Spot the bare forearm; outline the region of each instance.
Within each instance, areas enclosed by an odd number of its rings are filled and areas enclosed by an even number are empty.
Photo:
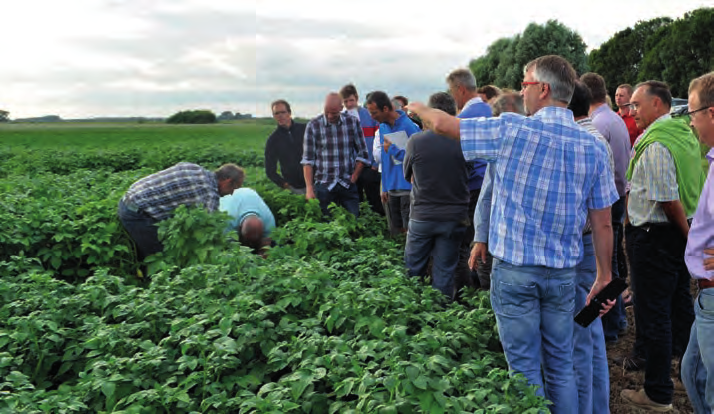
[[[612,223],[604,223],[597,227],[593,227],[593,241],[596,259],[598,278],[602,278],[601,282],[606,285],[611,280],[612,268],[613,238]]]
[[[308,189],[312,189],[313,187],[313,166],[308,164],[304,165],[303,164],[303,169],[304,179],[306,184],[306,188]]]
[[[355,167],[353,175],[359,176],[364,168],[365,166],[365,164],[360,161],[357,161]]]
[[[686,216],[683,206],[679,200],[673,201],[660,203],[669,221],[677,226],[680,230],[686,239],[688,237],[689,227]]]
[[[436,133],[456,140],[460,140],[460,120],[440,110],[430,108],[422,104],[416,103],[409,106],[409,109],[416,113],[425,125],[429,127]]]

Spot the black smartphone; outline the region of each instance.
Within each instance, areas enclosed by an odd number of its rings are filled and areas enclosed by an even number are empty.
[[[574,321],[583,327],[587,327],[598,317],[600,312],[602,309],[602,304],[606,303],[607,301],[616,299],[628,286],[624,279],[620,278],[613,278],[610,283],[603,288],[597,295],[591,299],[590,304],[586,306],[575,316]]]

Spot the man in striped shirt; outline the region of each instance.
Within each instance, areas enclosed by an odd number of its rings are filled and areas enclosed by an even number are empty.
[[[574,379],[572,354],[576,267],[582,256],[582,233],[587,217],[591,220],[598,273],[587,300],[600,291],[611,279],[612,231],[609,207],[618,199],[605,145],[575,123],[572,112],[566,109],[574,90],[576,75],[571,65],[562,57],[550,55],[536,59],[526,66],[521,90],[529,117],[506,113],[497,118],[459,119],[421,105],[411,105],[411,109],[438,133],[460,140],[465,160],[478,158],[494,161],[495,174],[489,243],[489,249],[494,258],[491,286],[491,300],[496,316],[499,333],[510,369],[525,376],[530,383],[542,387],[545,373],[546,392],[541,388],[536,392],[554,402],[551,411],[556,414],[577,412],[577,391]],[[602,312],[615,304],[611,300]]]
[[[341,96],[335,92],[326,95],[324,113],[311,120],[307,126],[303,146],[302,164],[306,185],[306,199],[318,199],[324,215],[329,215],[328,205],[333,202],[345,208],[355,216],[359,216],[359,199],[356,183],[364,167],[370,165],[369,156],[359,119],[342,112],[343,105]]]
[[[137,245],[138,257],[140,261],[152,254],[162,251],[163,247],[158,237],[157,223],[170,217],[175,209],[180,205],[193,206],[202,205],[210,212],[218,210],[220,197],[229,194],[241,187],[244,179],[244,170],[233,164],[225,164],[214,172],[192,163],[183,162],[148,176],[132,184],[119,203],[118,214],[122,224]]]

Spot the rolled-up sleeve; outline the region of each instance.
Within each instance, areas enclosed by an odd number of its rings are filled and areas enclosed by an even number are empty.
[[[302,165],[315,165],[315,137],[316,131],[314,131],[314,123],[312,122],[307,125],[304,137],[303,144],[303,156],[301,162]]]
[[[588,209],[598,210],[606,208],[611,206],[620,198],[616,188],[612,171],[609,165],[609,156],[604,142],[596,141],[597,161],[597,169],[596,178],[587,201],[587,205]]]
[[[369,160],[369,153],[367,149],[365,140],[362,129],[360,125],[359,120],[355,119],[353,124],[351,124],[352,128],[352,132],[349,134],[352,136],[353,146],[355,150],[356,154],[356,161],[359,161],[363,163],[367,166],[371,166],[371,162]]]

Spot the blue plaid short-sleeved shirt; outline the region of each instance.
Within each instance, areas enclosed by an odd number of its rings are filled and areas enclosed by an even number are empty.
[[[610,206],[619,199],[609,164],[606,145],[577,125],[570,110],[556,107],[545,107],[530,118],[506,112],[497,118],[462,119],[460,125],[462,149],[466,160],[481,159],[494,161],[495,175],[489,236],[489,250],[493,256],[515,265],[542,266],[553,268],[573,268],[582,257],[582,233],[589,209],[602,209]]]

